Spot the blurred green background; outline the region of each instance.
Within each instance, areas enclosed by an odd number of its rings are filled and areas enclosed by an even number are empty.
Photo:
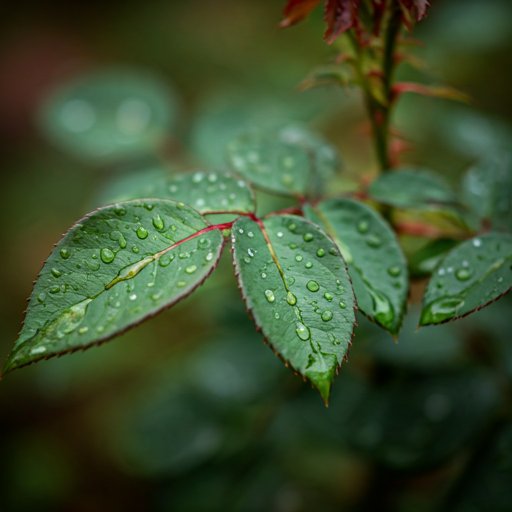
[[[415,331],[422,280],[413,284],[410,311],[397,343],[361,316],[350,358],[335,382],[330,407],[326,409],[317,393],[286,369],[263,343],[244,310],[227,250],[219,268],[199,291],[159,317],[98,348],[39,363],[8,375],[0,384],[0,509],[8,511],[283,511],[512,511],[512,357],[510,296],[459,322]],[[0,6],[0,194],[3,207],[0,321],[0,357],[6,357],[17,337],[32,282],[54,244],[71,224],[95,207],[102,187],[124,172],[166,166],[183,169],[222,167],[225,142],[247,124],[271,125],[289,120],[301,120],[320,130],[341,151],[345,164],[340,181],[371,176],[375,170],[360,95],[330,88],[298,92],[297,86],[313,67],[333,59],[335,52],[322,42],[322,10],[317,10],[309,22],[284,31],[277,28],[284,0],[123,0],[78,2],[21,0]],[[412,145],[403,161],[433,168],[455,184],[466,167],[478,157],[512,140],[512,9],[510,0],[436,0],[414,34],[427,44],[414,50],[431,68],[425,72],[403,65],[400,78],[428,83],[445,82],[472,95],[473,105],[405,95],[395,114],[395,123]],[[76,101],[69,117],[52,118],[52,106],[67,99],[67,85],[93,72],[102,87],[96,100],[113,112],[98,121]],[[259,194],[261,213],[289,205],[286,201]],[[94,121],[95,125],[87,142],[79,135]],[[122,99],[112,100],[111,90],[122,92]],[[81,119],[82,125],[69,125],[69,119]],[[134,103],[133,98],[143,97],[148,104]]]

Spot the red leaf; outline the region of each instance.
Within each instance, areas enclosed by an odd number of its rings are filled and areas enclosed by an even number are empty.
[[[430,5],[428,0],[399,0],[401,5],[410,12],[416,21],[420,21],[424,17],[426,16],[426,8]]]
[[[289,0],[283,12],[284,19],[280,22],[280,27],[287,27],[296,23],[302,20],[308,16],[311,12],[322,0]]]
[[[360,0],[326,0],[325,15],[324,19],[327,23],[327,28],[324,37],[328,44],[332,44],[336,38],[344,32],[358,25],[357,11]]]

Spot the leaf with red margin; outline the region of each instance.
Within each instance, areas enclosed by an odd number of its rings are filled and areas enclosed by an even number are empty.
[[[318,226],[303,218],[289,215],[277,215],[266,218],[263,222],[244,217],[239,218],[232,227],[234,263],[243,298],[257,325],[278,356],[317,388],[327,404],[332,381],[346,357],[351,344],[355,322],[355,300],[351,282],[345,264],[336,245]]]
[[[284,28],[293,25],[306,18],[311,12],[322,0],[289,0],[283,11],[283,15],[284,19],[280,22],[280,26]]]
[[[207,222],[199,213],[186,205],[169,200],[153,199],[129,201],[101,208],[91,213],[72,227],[56,246],[41,270],[30,298],[23,328],[3,370],[3,374],[38,360],[86,348],[107,341],[173,305],[196,289],[210,274],[217,264],[224,242],[221,233]]]

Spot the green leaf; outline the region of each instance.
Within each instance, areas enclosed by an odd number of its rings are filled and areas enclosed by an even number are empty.
[[[187,206],[172,201],[155,199],[150,202],[132,201],[109,206],[96,210],[73,226],[56,246],[39,275],[30,298],[24,325],[17,342],[4,367],[4,373],[38,360],[84,348],[108,340],[172,305],[189,294],[206,279],[218,262],[223,245],[223,238],[218,229],[205,231],[210,226],[199,213]]]
[[[378,212],[366,204],[348,199],[329,199],[319,203],[315,206],[305,205],[304,210],[305,216],[322,227],[334,240],[338,246],[348,267],[359,309],[370,319],[386,330],[395,337],[397,336],[405,313],[408,290],[408,273],[405,257],[391,228]]]
[[[124,68],[97,71],[71,81],[52,92],[41,107],[39,123],[42,133],[57,147],[77,157],[100,163],[138,154],[144,154],[157,148],[164,140],[172,126],[176,117],[177,103],[172,91],[152,75],[142,71]]]
[[[491,233],[465,242],[450,251],[439,266],[429,282],[424,295],[420,325],[437,324],[453,320],[465,316],[490,304],[512,288],[512,236],[503,234]]]
[[[473,210],[475,217],[475,224],[477,229],[481,223],[486,222],[493,230],[512,230],[512,152],[503,150],[494,152],[482,159],[469,169],[463,180],[463,193],[466,204]]]
[[[437,266],[444,258],[448,252],[459,244],[459,242],[451,239],[443,238],[429,242],[411,256],[409,258],[409,267],[412,275],[416,277],[421,277],[430,276]]]
[[[231,167],[258,187],[271,192],[292,196],[303,195],[307,192],[312,179],[317,175],[321,177],[333,174],[339,165],[337,154],[334,148],[317,135],[310,132],[305,128],[297,125],[290,125],[275,131],[263,131],[254,129],[241,135],[230,142],[227,147],[228,161]]]
[[[256,206],[254,194],[247,182],[227,172],[205,172],[185,173],[170,175],[164,170],[152,169],[124,176],[110,183],[102,192],[98,200],[99,205],[133,199],[154,198],[170,199],[188,204],[201,213],[230,212],[254,212]]]
[[[368,191],[371,198],[380,203],[402,209],[431,210],[440,210],[451,209],[457,206],[457,197],[451,188],[442,177],[425,170],[413,170],[405,169],[390,173],[383,174],[370,184]]]
[[[267,217],[261,225],[248,217],[239,218],[233,226],[233,244],[234,262],[243,297],[258,327],[281,359],[314,385],[327,403],[333,378],[346,357],[351,344],[355,319],[355,299],[346,267],[334,243],[315,225],[302,218],[288,215]]]

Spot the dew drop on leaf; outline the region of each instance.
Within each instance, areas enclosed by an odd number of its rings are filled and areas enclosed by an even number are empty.
[[[56,268],[52,268],[51,271],[52,275],[57,278],[61,276],[63,274]]]
[[[299,254],[295,256],[295,260],[298,262],[301,262],[303,260],[303,256]]]
[[[137,229],[136,233],[139,239],[143,239],[147,238],[148,234],[148,231],[142,226],[141,226]]]
[[[358,222],[357,226],[357,230],[362,234],[364,234],[368,232],[369,228],[369,224],[366,220],[362,220]]]
[[[313,263],[312,262],[308,262],[305,264],[305,268],[309,269],[313,267]]]
[[[177,284],[178,287],[182,287],[186,286],[186,282],[183,281],[179,281]]]
[[[60,254],[61,258],[66,259],[68,259],[70,256],[70,251],[66,248],[64,248],[60,250]]]
[[[272,303],[273,302],[275,301],[275,297],[274,293],[270,290],[267,289],[265,292],[265,295],[268,301]]]
[[[401,274],[401,270],[400,267],[396,266],[395,266],[388,268],[388,273],[390,276],[397,277]]]
[[[325,292],[324,297],[325,299],[329,301],[329,302],[333,300],[333,296],[332,293],[328,292]]]
[[[319,286],[317,282],[313,280],[312,280],[308,282],[306,286],[307,286],[308,290],[312,292],[315,292],[319,290]]]
[[[287,295],[287,300],[288,304],[292,305],[292,306],[296,304],[297,300],[294,294],[290,292],[288,292]]]
[[[164,228],[164,222],[160,216],[160,215],[157,214],[153,219],[152,221],[153,225],[156,229],[161,230]]]
[[[309,242],[313,240],[314,237],[312,233],[307,233],[303,235],[303,238],[305,242]]]
[[[325,250],[323,248],[319,248],[317,252],[317,256],[320,257],[324,257],[325,255]]]
[[[305,341],[309,340],[310,336],[310,332],[307,326],[306,326],[301,322],[297,322],[296,327],[296,332],[298,336],[301,340]]]
[[[366,240],[367,245],[374,248],[380,247],[382,241],[380,237],[376,235],[370,235]]]
[[[108,248],[102,248],[100,254],[101,260],[105,263],[111,263],[115,258],[115,254]]]
[[[322,314],[321,317],[324,322],[326,322],[330,321],[333,317],[333,313],[329,310],[325,310]]]
[[[340,301],[339,304],[340,308],[344,309],[346,308],[346,304],[342,301]]]
[[[461,281],[465,281],[469,279],[472,275],[471,271],[469,269],[465,268],[464,268],[456,271],[455,275],[457,279]]]
[[[185,272],[189,274],[193,274],[197,269],[197,266],[195,265],[191,265],[185,269]]]

